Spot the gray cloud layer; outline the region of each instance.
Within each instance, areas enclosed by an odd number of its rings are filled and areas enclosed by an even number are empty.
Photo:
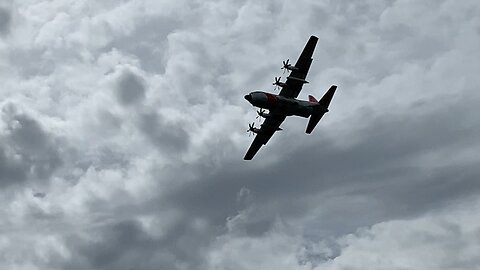
[[[1,7],[0,8],[0,34],[7,34],[10,28],[11,19],[11,15],[8,9]]]
[[[1,150],[0,159],[0,166],[2,169],[0,175],[1,183],[5,186],[25,181],[29,178],[33,181],[46,181],[52,174],[62,163],[58,152],[58,148],[54,144],[50,134],[46,134],[38,122],[27,115],[17,112],[15,106],[7,106],[2,113],[2,121],[6,126],[4,135],[0,139],[5,148]]]
[[[475,1],[357,1],[353,2],[283,1],[148,1],[99,2],[73,1],[10,4],[0,8],[0,98],[0,184],[2,191],[0,267],[7,269],[454,269],[476,269],[478,244],[479,145],[478,106],[480,21],[476,15],[480,7]],[[271,80],[281,72],[279,63],[289,57],[293,62],[312,33],[320,37],[306,87],[299,98],[312,94],[318,97],[332,84],[340,85],[329,112],[312,135],[304,135],[305,119],[291,118],[251,163],[241,160],[251,140],[245,133],[246,125],[254,119],[254,109],[241,98],[246,92],[258,89],[272,91]]]
[[[122,104],[128,105],[136,103],[140,101],[144,98],[145,92],[145,87],[142,82],[141,78],[130,72],[126,71],[120,76],[116,92],[118,100]]]

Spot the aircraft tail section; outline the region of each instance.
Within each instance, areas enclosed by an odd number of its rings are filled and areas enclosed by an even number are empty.
[[[319,102],[318,100],[318,105],[313,108],[313,112],[309,120],[306,131],[307,134],[311,134],[311,133],[323,116],[327,111],[328,113],[328,107],[331,102],[332,99],[337,87],[336,85],[332,85],[329,89],[320,100]]]
[[[309,98],[309,102],[314,103],[318,103],[318,102],[315,97],[314,97],[311,95],[309,95],[308,98]]]
[[[322,105],[327,108],[328,108],[329,105],[332,99],[337,87],[336,85],[332,85],[329,89],[320,100],[318,103],[321,105]]]

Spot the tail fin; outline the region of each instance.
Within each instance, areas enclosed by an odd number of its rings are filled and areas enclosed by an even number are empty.
[[[314,103],[318,103],[318,102],[315,97],[314,97],[311,95],[309,95],[308,98],[309,98],[309,102]]]
[[[328,113],[328,107],[331,102],[332,99],[337,87],[336,85],[332,85],[328,91],[323,96],[318,103],[319,106],[316,106],[312,109],[314,110],[309,120],[306,131],[307,134],[311,134],[311,133],[323,116],[327,111]]]

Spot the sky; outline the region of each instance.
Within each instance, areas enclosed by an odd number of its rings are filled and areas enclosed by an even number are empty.
[[[174,0],[22,0],[2,0],[0,8],[0,269],[51,269],[209,269],[374,270],[479,269],[480,265],[480,132],[478,106],[480,99],[480,3],[475,0],[382,0],[334,1]],[[311,34],[319,37],[308,79],[299,97],[304,100],[310,94],[320,98],[331,84],[339,85],[328,112],[311,135],[305,135],[306,119],[291,116],[251,162],[242,160],[253,138],[246,133],[249,123],[256,120],[255,108],[242,98],[253,89],[274,92],[273,77],[282,75],[281,64],[284,59],[296,60]]]

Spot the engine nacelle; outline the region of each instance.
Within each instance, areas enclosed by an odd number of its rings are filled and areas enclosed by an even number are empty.
[[[287,86],[287,84],[283,82],[276,82],[273,84],[283,88]]]
[[[250,131],[257,134],[262,132],[261,129],[256,128],[252,128],[251,130],[250,128]]]
[[[285,68],[291,71],[298,70],[298,68],[294,66],[290,65],[292,64],[287,64],[289,65],[284,66]]]

